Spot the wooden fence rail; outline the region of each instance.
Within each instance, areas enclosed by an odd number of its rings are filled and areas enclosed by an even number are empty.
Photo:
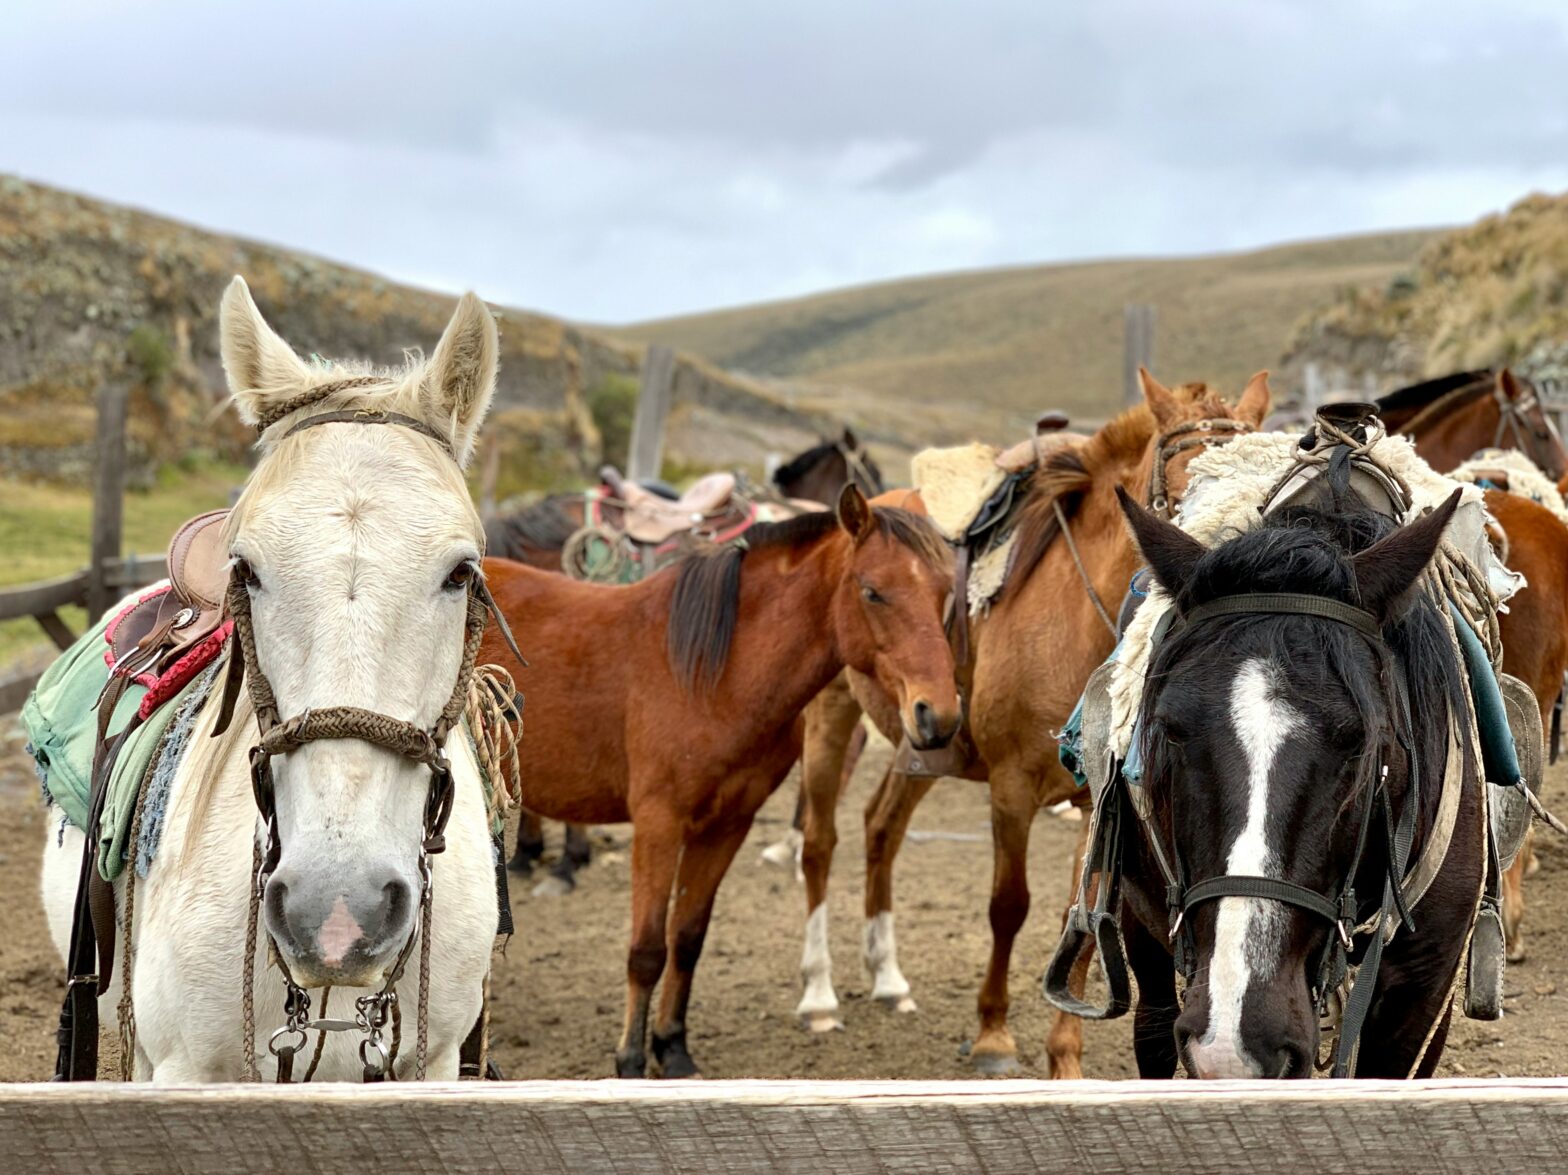
[[[867,1172],[1015,1171],[1286,1171],[1423,1172],[1558,1169],[1568,1151],[1568,1079],[1490,1081],[1229,1083],[1139,1082],[585,1082],[360,1086],[226,1086],[172,1088],[78,1085],[0,1085],[0,1152],[17,1172],[105,1175],[149,1171],[212,1170],[239,1173],[286,1170],[523,1170],[540,1175],[619,1170]]]

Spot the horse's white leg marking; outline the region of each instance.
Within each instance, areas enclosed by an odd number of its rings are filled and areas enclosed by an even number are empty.
[[[1262,1066],[1242,1049],[1240,1032],[1243,1003],[1250,984],[1272,976],[1284,921],[1283,906],[1270,900],[1226,897],[1219,900],[1214,948],[1208,969],[1208,1025],[1201,1038],[1191,1046],[1192,1061],[1206,1077],[1237,1078],[1262,1076]],[[1232,688],[1230,718],[1248,764],[1248,799],[1245,825],[1232,844],[1225,867],[1229,875],[1269,876],[1279,866],[1267,839],[1268,783],[1280,748],[1303,721],[1298,713],[1275,694],[1276,671],[1261,658],[1244,664]]]
[[[894,915],[892,911],[884,911],[868,919],[865,926],[863,944],[865,965],[873,977],[873,997],[899,1012],[914,1012],[918,1008],[910,993],[910,985],[899,967],[894,927]]]
[[[803,1026],[813,1032],[826,1032],[844,1028],[835,1014],[839,1006],[832,980],[832,964],[828,940],[828,908],[825,900],[811,912],[807,919],[801,969],[805,987],[796,1011]]]

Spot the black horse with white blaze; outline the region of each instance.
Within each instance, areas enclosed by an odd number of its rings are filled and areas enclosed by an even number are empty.
[[[1309,1077],[1319,1053],[1320,1017],[1332,1012],[1347,966],[1361,966],[1345,1008],[1336,1069],[1367,1077],[1429,1076],[1438,1064],[1480,894],[1485,857],[1480,770],[1471,753],[1469,688],[1440,603],[1419,586],[1459,498],[1402,527],[1368,507],[1337,478],[1323,477],[1311,502],[1278,508],[1252,530],[1212,549],[1123,497],[1123,506],[1147,563],[1175,603],[1175,619],[1153,654],[1139,722],[1148,818],[1126,834],[1123,929],[1138,990],[1134,1047],[1142,1077],[1169,1078],[1180,1061],[1198,1077]],[[1452,739],[1461,768],[1449,781],[1458,799],[1456,820],[1439,813]],[[1409,894],[1411,864],[1441,861]],[[1370,927],[1381,922],[1400,926],[1385,950]],[[1174,982],[1177,969],[1189,979],[1181,1007]],[[1423,853],[1450,829],[1446,852]]]

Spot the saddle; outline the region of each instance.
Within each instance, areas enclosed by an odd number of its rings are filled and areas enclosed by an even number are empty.
[[[675,500],[668,499],[625,478],[614,467],[606,466],[601,470],[601,479],[626,506],[622,530],[636,542],[655,544],[663,543],[716,517],[729,513],[733,506],[736,480],[733,474],[718,472],[704,476]]]
[[[109,732],[118,704],[133,684],[151,685],[221,627],[227,560],[221,539],[226,510],[201,514],[178,529],[167,552],[171,589],[148,595],[118,618],[111,642],[112,663],[109,678],[97,700],[97,724],[90,779],[90,797],[70,945],[67,953],[68,983],[57,1036],[56,1080],[90,1080],[95,1077],[98,1027],[97,998],[110,983],[114,969],[115,893],[98,868],[98,852],[106,801],[118,753],[131,734],[146,721],[149,712],[139,707],[121,730]]]

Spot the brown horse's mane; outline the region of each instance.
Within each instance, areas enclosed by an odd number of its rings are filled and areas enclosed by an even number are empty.
[[[1377,399],[1380,414],[1389,417],[1408,415],[1412,418],[1422,410],[1433,405],[1456,392],[1465,391],[1470,393],[1466,400],[1491,389],[1494,373],[1490,368],[1455,373],[1398,389]]]
[[[749,555],[773,551],[798,551],[810,548],[841,528],[833,511],[807,513],[778,523],[759,523],[746,532],[744,546],[731,546],[695,553],[664,573],[677,576],[671,598],[666,645],[671,668],[688,690],[712,690],[724,673],[738,618],[742,570]],[[895,507],[873,507],[871,513],[876,533],[913,551],[932,567],[941,567],[952,556],[934,526],[925,518]]]
[[[1137,465],[1156,434],[1156,421],[1146,402],[1125,409],[1080,445],[1056,451],[1042,462],[1030,479],[1018,510],[1016,546],[1001,594],[1004,600],[1026,582],[1060,532],[1056,506],[1060,505],[1062,516],[1070,517],[1102,473]],[[1221,397],[1205,383],[1194,382],[1171,389],[1174,395],[1197,416],[1226,417],[1232,413]]]

